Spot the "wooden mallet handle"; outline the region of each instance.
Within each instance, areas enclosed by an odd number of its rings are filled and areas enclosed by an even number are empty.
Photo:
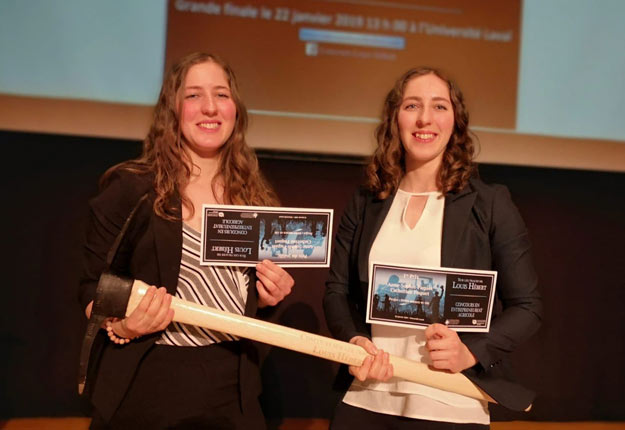
[[[174,297],[171,306],[174,310],[174,321],[206,328],[226,333],[337,362],[349,365],[361,365],[368,353],[360,346],[295,329],[223,311],[198,304],[185,301]],[[390,362],[393,366],[395,376],[406,380],[485,401],[496,403],[492,398],[460,373],[451,373],[430,369],[426,364],[390,355]],[[136,308],[150,286],[136,279],[133,284],[126,312],[127,316]]]

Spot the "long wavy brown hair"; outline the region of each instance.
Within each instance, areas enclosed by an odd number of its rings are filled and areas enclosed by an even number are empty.
[[[191,178],[192,162],[185,145],[181,129],[182,95],[185,79],[190,68],[195,65],[210,62],[218,64],[223,70],[230,86],[230,90],[237,112],[235,124],[232,134],[221,148],[218,171],[211,184],[214,195],[219,181],[223,186],[223,204],[274,206],[278,204],[277,196],[260,171],[255,153],[246,143],[245,138],[248,122],[247,111],[241,99],[234,72],[226,62],[217,56],[209,53],[196,52],[185,56],[173,66],[165,77],[153,115],[152,123],[143,144],[142,154],[136,159],[124,162],[110,168],[102,177],[101,184],[105,184],[113,172],[119,169],[125,169],[139,174],[150,173],[154,175],[154,186],[156,196],[153,207],[156,214],[168,220],[180,219],[181,215],[173,197],[177,193],[181,194],[182,203],[193,214],[194,208],[190,200],[182,193]]]
[[[407,71],[397,80],[385,99],[382,116],[382,121],[376,129],[375,134],[377,141],[377,146],[365,170],[366,179],[365,186],[376,194],[378,198],[385,199],[396,191],[405,172],[405,150],[401,142],[398,121],[398,114],[406,86],[409,81],[417,77],[432,74],[443,80],[448,86],[454,114],[454,129],[443,155],[442,163],[438,173],[437,181],[439,188],[444,195],[462,189],[467,183],[470,177],[476,173],[476,166],[473,160],[475,149],[474,140],[468,127],[469,115],[464,103],[464,99],[462,93],[456,84],[439,70],[428,67],[419,67]]]

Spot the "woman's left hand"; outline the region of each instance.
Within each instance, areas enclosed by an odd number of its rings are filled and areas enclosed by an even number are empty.
[[[427,340],[426,347],[429,352],[433,367],[437,369],[448,370],[453,373],[457,373],[473,366],[477,363],[477,360],[464,343],[460,339],[457,333],[445,325],[436,323],[431,325],[426,329],[425,334]]]
[[[294,281],[290,274],[282,268],[269,260],[264,260],[256,266],[256,272],[258,279],[256,283],[256,287],[259,295],[259,307],[274,306],[284,299],[291,291],[294,285]]]

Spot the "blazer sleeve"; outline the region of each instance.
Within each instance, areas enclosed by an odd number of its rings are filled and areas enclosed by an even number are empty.
[[[364,190],[359,190],[352,198],[348,204],[342,216],[334,241],[329,277],[326,283],[326,288],[323,300],[323,306],[327,324],[330,331],[335,338],[344,341],[348,341],[356,335],[371,337],[362,316],[358,309],[362,302],[357,267],[356,253],[358,248],[359,238],[362,227],[366,197]]]
[[[137,176],[128,172],[115,172],[103,190],[89,202],[89,213],[85,231],[82,258],[82,272],[79,283],[79,301],[84,309],[94,298],[99,278],[106,266],[107,254],[128,216],[143,193],[147,190],[147,186],[140,181]]]
[[[538,287],[538,281],[531,254],[531,246],[527,230],[518,210],[512,201],[508,189],[503,186],[494,186],[495,191],[492,201],[489,235],[492,269],[498,271],[496,293],[501,305],[501,312],[492,320],[489,332],[485,334],[467,333],[462,334],[462,340],[476,357],[483,370],[487,371],[500,365],[503,358],[516,349],[518,345],[526,340],[538,330],[542,317],[542,302]]]

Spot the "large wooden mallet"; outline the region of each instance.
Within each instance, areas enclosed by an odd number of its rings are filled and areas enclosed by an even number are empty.
[[[194,325],[222,332],[349,365],[361,365],[368,354],[360,346],[295,329],[219,310],[198,304],[185,301],[174,297],[171,306],[175,311],[173,320],[181,323]],[[82,392],[86,378],[87,365],[93,337],[99,328],[104,316],[122,318],[129,315],[137,306],[149,287],[146,283],[104,273],[100,279],[92,313],[93,325],[91,320],[83,346],[78,390]],[[466,396],[495,403],[493,399],[461,373],[454,374],[430,369],[426,364],[391,355],[390,362],[393,366],[395,377]]]

